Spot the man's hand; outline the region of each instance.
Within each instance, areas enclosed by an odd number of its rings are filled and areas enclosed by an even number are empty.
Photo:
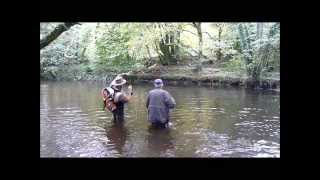
[[[132,85],[129,85],[128,87],[128,91],[129,95],[131,95],[132,97],[133,92],[132,88],[133,90]]]

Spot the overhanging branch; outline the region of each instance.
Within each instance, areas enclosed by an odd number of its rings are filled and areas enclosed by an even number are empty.
[[[54,40],[59,37],[62,33],[68,30],[73,26],[77,24],[81,24],[76,22],[74,23],[66,23],[60,24],[50,33],[42,39],[40,41],[40,50],[48,45]]]

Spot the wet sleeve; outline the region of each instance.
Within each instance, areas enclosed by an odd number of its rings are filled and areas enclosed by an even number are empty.
[[[173,97],[167,92],[165,95],[165,99],[167,106],[171,109],[175,107],[176,105],[176,103]]]

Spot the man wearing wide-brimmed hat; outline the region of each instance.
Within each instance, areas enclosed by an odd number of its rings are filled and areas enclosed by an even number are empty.
[[[112,112],[114,117],[115,122],[116,121],[120,121],[124,120],[124,104],[128,102],[131,98],[133,93],[132,92],[132,85],[128,86],[128,95],[121,91],[124,84],[127,82],[122,76],[119,75],[111,82],[110,87],[115,90],[114,95],[114,102],[116,105],[116,110]]]

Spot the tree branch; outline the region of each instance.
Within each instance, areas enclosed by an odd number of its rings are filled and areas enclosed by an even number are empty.
[[[216,39],[213,37],[207,32],[203,32],[201,33],[206,33],[209,37],[211,39],[215,41]]]
[[[73,26],[77,24],[81,24],[76,22],[77,23],[66,23],[60,24],[51,32],[45,37],[44,38],[40,40],[40,50],[45,47],[47,46],[53,41],[57,38],[64,32],[68,30]]]
[[[199,51],[195,49],[190,46],[180,43],[179,42],[178,46],[184,48],[188,48],[195,53],[199,55],[201,53]],[[199,56],[206,58],[204,59],[208,59],[208,57],[202,54]],[[186,52],[190,55],[192,54],[187,51]]]
[[[192,34],[198,37],[198,35],[190,31],[186,30],[183,29],[182,31],[191,33]]]

